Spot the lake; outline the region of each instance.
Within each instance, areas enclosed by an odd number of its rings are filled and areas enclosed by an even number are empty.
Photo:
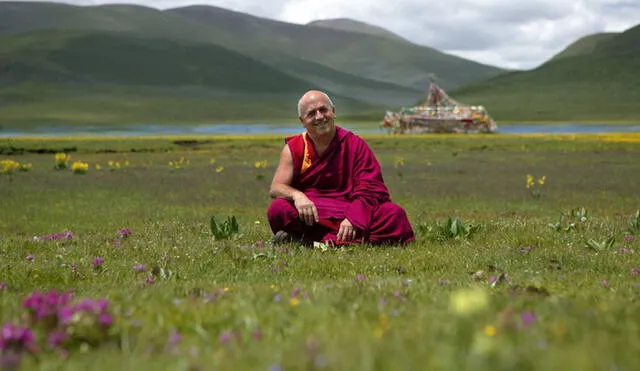
[[[211,125],[138,125],[113,127],[107,126],[47,126],[20,130],[12,128],[0,129],[0,138],[29,137],[107,136],[112,137],[156,136],[161,135],[254,135],[285,135],[298,133],[302,131],[301,124],[213,124]],[[619,125],[609,124],[556,123],[558,124],[505,125],[499,126],[498,133],[511,134],[582,134],[640,132],[640,124]],[[359,134],[365,134],[386,133],[376,126],[367,125],[351,126],[347,124],[342,126]]]

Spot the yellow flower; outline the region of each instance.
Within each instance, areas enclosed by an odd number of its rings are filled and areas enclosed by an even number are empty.
[[[74,173],[83,174],[87,172],[89,167],[88,163],[86,163],[81,161],[77,161],[73,163],[71,168]]]
[[[263,161],[256,161],[254,164],[255,168],[266,168],[267,164],[267,161],[265,160],[261,160]]]
[[[486,325],[484,328],[484,333],[488,336],[493,336],[496,334],[496,330],[495,326],[490,325]]]
[[[489,306],[489,300],[488,293],[484,290],[480,288],[470,288],[468,289],[462,289],[453,293],[450,298],[450,309],[457,314],[462,315],[467,315],[482,311]]]
[[[526,177],[526,188],[530,188],[535,184],[533,175],[527,174]]]
[[[299,305],[300,302],[299,299],[294,297],[290,299],[289,303],[291,306],[295,306]]]
[[[538,182],[540,185],[544,185],[544,184],[546,180],[546,176],[542,176],[538,181]]]
[[[219,166],[214,170],[218,173],[219,173],[223,171],[224,169],[224,167],[223,166]]]

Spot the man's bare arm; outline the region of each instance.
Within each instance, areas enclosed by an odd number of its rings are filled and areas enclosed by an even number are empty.
[[[289,147],[285,145],[280,155],[280,160],[272,181],[269,193],[271,198],[284,198],[289,200],[293,200],[303,194],[298,190],[290,186],[293,176],[293,162],[291,153]]]
[[[288,200],[292,200],[298,212],[300,217],[306,224],[311,225],[319,220],[317,209],[311,200],[301,191],[291,187],[291,182],[293,178],[293,162],[291,153],[289,148],[286,144],[281,153],[279,163],[273,178],[269,193],[272,198],[284,198]]]

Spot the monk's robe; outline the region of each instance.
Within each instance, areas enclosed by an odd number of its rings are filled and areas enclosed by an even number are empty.
[[[365,141],[351,132],[336,126],[336,135],[323,153],[319,157],[311,140],[305,133],[287,137],[285,141],[292,153],[294,171],[291,186],[303,192],[316,206],[320,222],[309,227],[301,220],[293,202],[282,198],[275,199],[268,208],[267,215],[273,233],[283,230],[308,242],[317,241],[339,244],[345,241],[337,241],[337,233],[341,222],[347,218],[358,231],[355,241],[347,241],[345,243],[364,242],[374,244],[388,243],[399,244],[410,242],[415,239],[412,227],[403,208],[391,201],[390,194],[384,182],[380,166],[374,154]]]

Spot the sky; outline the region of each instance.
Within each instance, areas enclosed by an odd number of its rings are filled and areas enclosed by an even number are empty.
[[[413,42],[476,61],[505,68],[530,69],[539,65],[580,37],[599,32],[621,32],[640,23],[640,0],[455,0],[437,1],[415,0],[177,0],[64,0],[59,2],[82,5],[93,5],[109,3],[131,3],[163,9],[191,5],[213,5],[258,16],[299,24],[321,19],[350,18],[385,28]]]

